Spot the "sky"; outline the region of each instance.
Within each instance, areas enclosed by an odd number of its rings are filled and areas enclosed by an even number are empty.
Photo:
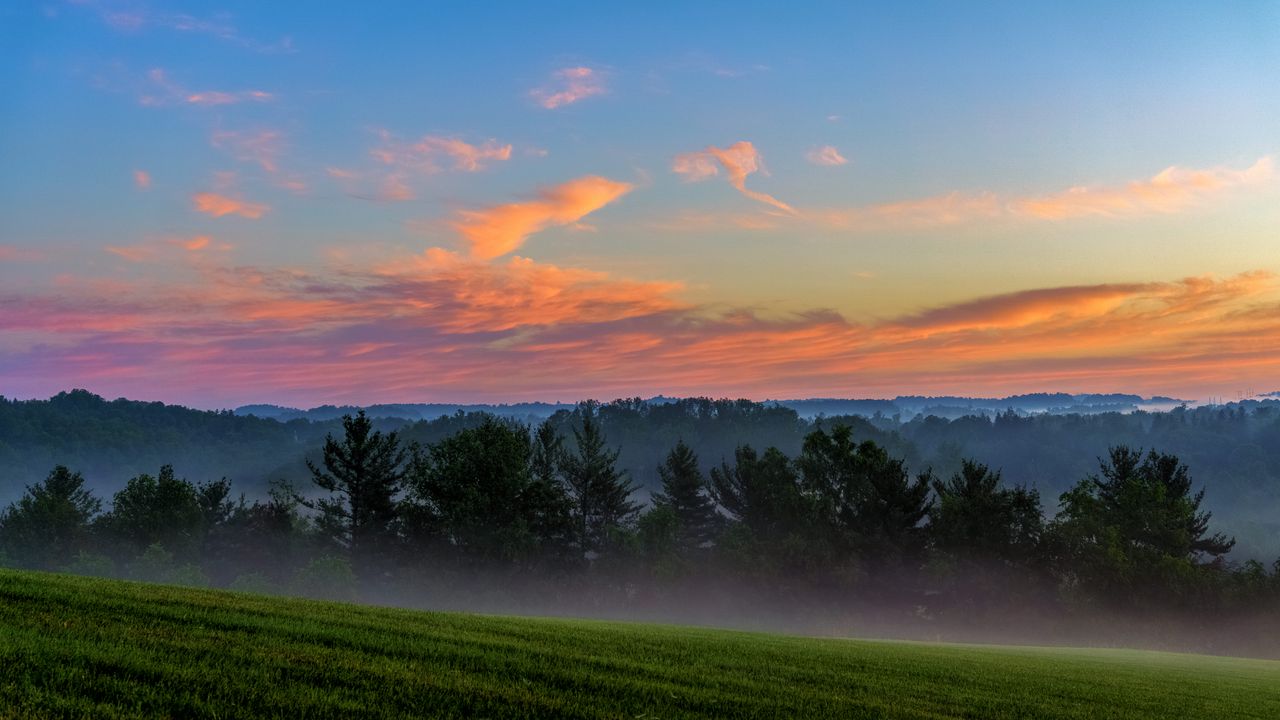
[[[325,403],[562,401],[655,395],[772,398],[1128,392],[1201,400],[1280,388],[1280,2],[979,3],[323,3],[47,1],[0,6],[0,395],[31,399],[70,389],[219,409],[258,401],[309,407]]]

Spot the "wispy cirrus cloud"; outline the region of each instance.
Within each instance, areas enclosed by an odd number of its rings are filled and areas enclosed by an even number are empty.
[[[747,197],[791,214],[795,212],[791,206],[768,194],[751,190],[745,186],[747,176],[762,170],[763,166],[761,155],[750,141],[740,141],[725,148],[710,146],[702,150],[678,155],[672,161],[672,171],[681,176],[688,182],[697,182],[716,176],[723,170],[730,185]]]
[[[500,143],[493,139],[489,139],[479,144],[471,144],[459,138],[448,136],[426,135],[415,141],[409,142],[399,141],[386,130],[378,131],[381,143],[369,152],[371,156],[384,165],[404,167],[423,172],[437,172],[442,169],[441,160],[446,161],[452,169],[467,172],[476,172],[483,169],[492,162],[508,161],[511,156],[513,146],[509,143]]]
[[[146,73],[150,86],[139,96],[139,103],[144,106],[153,107],[184,104],[205,107],[210,107],[235,104],[243,102],[267,102],[275,99],[272,93],[254,89],[237,91],[205,90],[193,91],[173,81],[163,68],[154,68]]]
[[[604,73],[600,70],[584,66],[576,66],[563,68],[554,72],[550,83],[530,91],[530,96],[543,108],[552,109],[576,103],[584,99],[606,93]]]
[[[193,236],[170,236],[129,245],[111,245],[103,248],[105,252],[133,263],[145,263],[162,262],[171,258],[174,253],[183,253],[195,256],[210,251],[224,252],[233,249],[231,244],[215,241],[209,235],[195,235]]]
[[[1273,157],[1265,156],[1241,169],[1222,166],[1200,170],[1172,165],[1149,178],[1116,185],[1084,185],[1041,195],[1001,195],[990,191],[968,192],[957,191],[927,197],[849,207],[798,207],[789,215],[771,212],[757,213],[720,213],[686,212],[656,224],[667,230],[703,231],[718,227],[766,230],[802,225],[853,232],[861,232],[934,227],[998,219],[1010,221],[1058,221],[1094,217],[1119,219],[1181,212],[1194,209],[1226,194],[1262,186],[1275,180]],[[676,170],[692,180],[712,176],[716,167],[701,155]]]
[[[452,170],[459,172],[479,172],[493,164],[510,160],[513,149],[511,143],[501,143],[491,138],[479,143],[472,143],[455,136],[425,135],[414,141],[403,140],[384,129],[375,130],[379,141],[368,153],[377,166],[371,168],[329,167],[325,170],[327,176],[337,181],[349,195],[362,199],[384,202],[395,202],[411,200],[415,197],[414,182],[418,177]]]
[[[587,176],[540,190],[534,199],[473,210],[460,210],[450,224],[470,248],[471,255],[480,258],[493,258],[513,252],[521,246],[529,235],[550,227],[568,225],[613,202],[633,189],[633,185],[597,176]]]
[[[847,164],[848,160],[842,155],[837,148],[831,145],[823,145],[825,146],[815,147],[806,152],[805,157],[811,164],[822,166],[838,166]]]
[[[214,192],[200,192],[192,195],[192,203],[195,210],[216,218],[232,215],[258,220],[271,210],[266,204],[246,201]]]
[[[269,173],[278,172],[278,163],[284,147],[284,136],[281,131],[270,129],[260,129],[246,132],[222,130],[214,130],[209,141],[216,148],[227,150],[239,161],[257,164],[261,169]]]
[[[1009,212],[1043,219],[1055,220],[1086,216],[1123,216],[1179,212],[1213,195],[1236,188],[1255,185],[1274,179],[1275,173],[1273,157],[1265,156],[1243,170],[1224,167],[1198,169],[1170,166],[1148,179],[1135,181],[1119,186],[1098,185],[1073,187],[1063,191],[1043,196],[1011,199],[1008,203]]]
[[[104,24],[117,31],[124,33],[139,33],[157,29],[192,35],[201,35],[239,45],[252,51],[267,54],[295,52],[292,40],[288,35],[275,42],[264,42],[245,35],[236,26],[229,15],[222,13],[204,17],[178,12],[168,12],[145,7],[135,3],[121,3],[108,0],[75,0],[74,4],[95,10]]]

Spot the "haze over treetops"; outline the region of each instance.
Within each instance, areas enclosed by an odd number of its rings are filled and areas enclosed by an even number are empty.
[[[1193,398],[1272,390],[1280,373],[1280,186],[1273,157],[1280,145],[1280,5],[1258,2],[1216,7],[1160,3],[865,7],[836,3],[616,7],[594,3],[445,7],[415,3],[361,7],[52,0],[0,8],[0,394],[44,398],[67,388],[197,405],[556,400],[617,396],[886,397],[908,394],[999,395],[1035,392],[1129,392]]]

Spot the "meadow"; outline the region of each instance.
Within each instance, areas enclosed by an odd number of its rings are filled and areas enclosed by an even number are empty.
[[[0,569],[0,717],[338,718],[343,717],[594,718],[1103,718],[1280,718],[1280,662],[1142,651],[936,644],[796,637],[673,626],[424,612]]]

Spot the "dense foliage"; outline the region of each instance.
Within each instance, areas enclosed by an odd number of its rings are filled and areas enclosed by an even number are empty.
[[[500,598],[561,608],[716,608],[841,618],[874,611],[888,617],[946,623],[996,622],[1013,614],[1052,616],[1084,610],[1129,613],[1183,613],[1199,617],[1280,612],[1280,567],[1225,559],[1235,540],[1217,532],[1188,466],[1172,454],[1116,446],[1059,498],[1059,512],[1047,516],[1035,489],[1005,485],[999,472],[968,458],[949,476],[909,470],[905,459],[859,433],[870,426],[826,422],[806,433],[796,454],[743,444],[704,477],[697,452],[680,439],[652,461],[662,487],[644,504],[604,429],[610,406],[586,405],[532,427],[489,416],[425,445],[379,429],[364,413],[346,417],[325,440],[306,487],[281,483],[264,499],[233,498],[230,481],[191,483],[165,464],[156,475],[138,474],[113,496],[106,510],[76,472],[59,465],[0,516],[0,553],[16,566],[342,598],[362,597],[432,605]]]
[[[790,458],[800,454],[805,436],[817,427],[850,426],[859,441],[870,440],[902,461],[912,475],[927,470],[944,479],[960,471],[963,458],[975,458],[1018,484],[1040,492],[1054,514],[1058,496],[1097,469],[1097,461],[1113,446],[1153,448],[1176,456],[1194,470],[1197,482],[1208,490],[1204,506],[1237,537],[1232,558],[1268,560],[1280,554],[1280,400],[1248,401],[1223,407],[1177,408],[1169,412],[1108,412],[1088,414],[1027,414],[1021,398],[1006,399],[1017,411],[992,414],[976,408],[971,415],[948,418],[927,414],[897,414],[905,403],[867,402],[761,403],[696,398],[674,401],[621,400],[591,407],[622,469],[637,487],[637,502],[661,488],[660,461],[681,440],[697,455],[703,474],[734,456],[740,444],[763,450],[775,446]],[[126,400],[106,401],[82,390],[43,400],[0,400],[0,505],[15,501],[59,463],[84,474],[85,487],[106,498],[120,489],[128,479],[171,463],[179,475],[202,480],[229,477],[250,500],[266,499],[272,482],[283,479],[299,487],[311,487],[307,460],[320,464],[326,435],[342,433],[341,419],[278,421]],[[429,446],[494,417],[480,412],[463,412],[431,420],[408,421],[369,412],[375,431],[398,432],[403,442]],[[581,428],[582,409],[559,410],[550,418],[555,434],[572,444],[573,428]],[[802,418],[793,408],[826,411],[828,416]],[[883,415],[831,415],[856,410],[885,410]],[[536,426],[542,419],[524,415],[519,421]],[[1038,405],[1063,400],[1046,397]],[[936,399],[951,405],[962,399]]]

